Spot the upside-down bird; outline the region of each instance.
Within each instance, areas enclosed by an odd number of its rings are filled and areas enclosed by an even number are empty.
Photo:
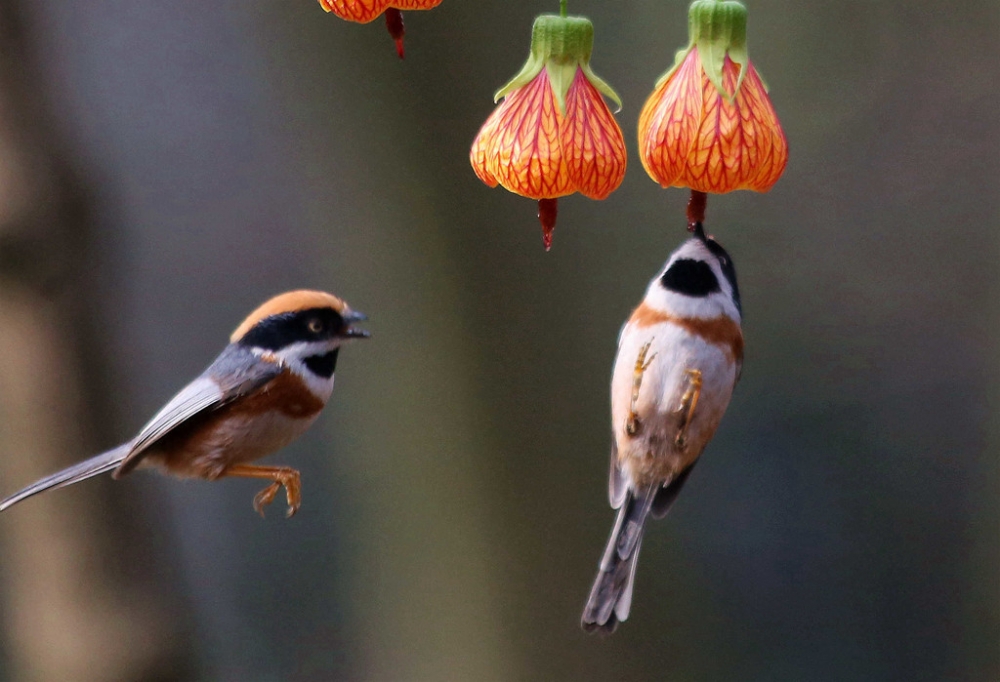
[[[697,460],[718,427],[740,374],[743,354],[742,313],[734,266],[727,252],[696,223],[693,236],[672,253],[662,271],[650,282],[643,300],[621,330],[611,383],[612,441],[609,489],[610,504],[619,512],[581,620],[585,630],[611,632],[629,616],[638,555],[647,518],[662,518],[672,505]]]

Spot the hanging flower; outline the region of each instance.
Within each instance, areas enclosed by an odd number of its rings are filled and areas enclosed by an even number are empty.
[[[641,111],[639,123],[640,159],[648,174],[662,186],[688,187],[695,191],[722,193],[744,188],[766,193],[784,172],[788,157],[787,142],[763,82],[746,54],[746,8],[733,0],[695,0],[689,10],[690,45],[677,54],[674,67],[661,78]]]
[[[395,43],[398,56],[402,59],[404,55],[403,39],[405,34],[401,10],[412,10],[431,9],[440,4],[443,0],[318,0],[321,6],[326,12],[331,12],[344,19],[361,23],[371,22],[384,12],[388,30]]]
[[[592,199],[604,199],[621,184],[626,168],[626,154],[622,132],[601,95],[607,96],[621,107],[619,96],[592,72],[589,64],[593,43],[593,25],[587,18],[543,15],[536,18],[532,31],[531,54],[521,71],[495,95],[495,101],[504,98],[482,127],[471,148],[470,159],[477,176],[491,188],[499,184],[510,191],[538,201],[545,248],[549,250],[556,217],[556,198],[579,192]]]

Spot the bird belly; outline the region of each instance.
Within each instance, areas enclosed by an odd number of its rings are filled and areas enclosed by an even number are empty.
[[[312,424],[316,416],[294,417],[277,410],[262,413],[248,414],[223,408],[190,425],[185,425],[172,432],[151,448],[148,459],[178,476],[214,479],[220,477],[231,466],[252,461],[273,453],[295,440]]]
[[[693,463],[712,437],[728,405],[736,379],[736,365],[727,349],[671,322],[646,326],[630,325],[623,334],[612,377],[612,415],[619,465],[634,490],[669,481]],[[637,369],[637,359],[646,343],[650,344],[645,356],[646,370]]]

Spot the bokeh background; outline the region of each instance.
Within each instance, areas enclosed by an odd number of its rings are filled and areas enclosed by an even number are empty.
[[[640,105],[686,38],[686,0],[570,0],[570,12],[590,15],[597,31],[593,67],[619,91],[631,169],[609,200],[564,199],[551,253],[544,253],[532,202],[480,184],[467,164],[468,145],[492,108],[492,93],[523,64],[534,14],[558,9],[556,0],[447,0],[434,11],[406,13],[407,58],[399,62],[381,21],[362,27],[325,14],[314,0],[133,0],[126,2],[0,1],[0,484],[4,495],[50,471],[124,440],[222,348],[229,333],[252,307],[276,292],[301,286],[332,290],[369,315],[374,338],[342,352],[334,400],[313,431],[272,460],[302,469],[305,504],[289,522],[277,503],[263,521],[251,509],[254,481],[180,482],[142,473],[118,483],[102,479],[34,499],[0,517],[0,680],[144,681],[471,680],[1000,680],[1000,268],[999,4],[994,0],[890,2],[750,0],[749,53],[768,83],[792,148],[787,172],[770,194],[739,193],[709,199],[708,226],[735,257],[743,296],[748,357],[728,415],[669,518],[648,529],[631,619],[609,640],[586,636],[577,621],[614,515],[607,505],[608,382],[618,328],[684,232],[684,190],[662,190],[645,176],[634,152]]]

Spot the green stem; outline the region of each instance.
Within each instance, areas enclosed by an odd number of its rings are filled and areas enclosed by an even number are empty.
[[[560,17],[567,17],[567,0],[560,0]]]

